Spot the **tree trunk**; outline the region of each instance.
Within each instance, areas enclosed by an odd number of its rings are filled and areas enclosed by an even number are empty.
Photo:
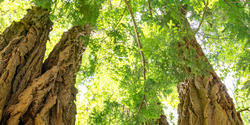
[[[184,19],[184,27],[182,31],[188,32],[187,33],[184,38],[184,42],[179,44],[178,48],[181,53],[183,60],[189,60],[193,60],[194,65],[200,69],[200,72],[191,67],[187,66],[185,70],[188,75],[189,73],[191,77],[187,79],[183,82],[178,85],[178,91],[179,95],[180,103],[178,107],[178,112],[179,116],[178,123],[180,125],[243,125],[240,114],[236,112],[233,102],[232,98],[228,94],[225,86],[215,72],[205,56],[199,44],[196,40],[191,29],[187,19]],[[190,57],[187,53],[194,53]]]
[[[37,77],[41,74],[43,58],[45,53],[45,46],[52,24],[49,18],[49,13],[47,10],[39,8],[33,8],[28,11],[27,15],[19,22],[13,22],[11,26],[6,29],[0,36],[0,123],[5,125],[4,121],[5,121],[8,116],[7,110],[10,105],[17,103],[17,98],[22,91],[29,86],[29,82],[33,79]]]
[[[20,23],[15,23],[8,28],[1,37],[0,49],[1,49],[0,78],[0,108],[1,114],[0,125],[16,125],[20,124],[31,125],[73,125],[75,122],[76,107],[74,103],[77,90],[74,86],[75,83],[76,73],[79,69],[81,61],[81,55],[84,50],[84,44],[80,37],[82,35],[86,35],[81,27],[73,27],[68,32],[64,33],[60,41],[43,64],[43,59],[45,51],[45,44],[48,38],[48,35],[51,28],[51,23],[49,19],[49,13],[47,10],[39,8],[32,8]]]
[[[37,97],[33,98],[36,100],[33,103],[34,108],[29,112],[37,112],[37,115],[34,121],[39,124],[54,125],[74,125],[75,123],[76,107],[74,102],[76,98],[77,89],[75,88],[75,84],[76,74],[79,70],[82,58],[82,54],[85,50],[84,43],[80,38],[81,35],[86,35],[81,27],[72,27],[68,32],[64,33],[60,41],[56,46],[45,62],[43,68],[43,70],[46,72],[34,82],[34,88],[41,88],[42,85],[46,90],[42,90],[41,92],[37,91]],[[42,105],[40,103],[45,100],[40,98],[46,98],[46,103]],[[42,110],[38,112],[37,108]]]

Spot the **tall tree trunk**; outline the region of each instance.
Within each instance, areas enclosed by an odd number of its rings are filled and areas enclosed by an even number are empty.
[[[10,105],[17,103],[17,98],[22,91],[29,86],[29,82],[33,79],[37,77],[41,74],[43,58],[45,53],[45,46],[52,24],[49,18],[49,12],[45,9],[37,8],[33,8],[28,11],[27,15],[19,22],[15,22],[3,32],[0,36],[0,123],[5,125],[4,121],[5,121],[8,116],[7,110]]]
[[[178,123],[180,125],[243,125],[240,114],[236,112],[233,102],[232,98],[228,94],[225,86],[215,72],[205,56],[198,42],[197,42],[193,32],[187,20],[188,19],[184,19],[184,28],[181,30],[187,33],[183,38],[184,42],[180,43],[179,44],[178,48],[182,58],[187,61],[192,62],[195,66],[199,68],[200,71],[194,69],[194,68],[187,66],[185,70],[188,75],[189,73],[191,77],[187,79],[183,82],[178,85],[178,91],[179,95],[180,103],[178,107],[178,112],[179,116]],[[188,53],[193,53],[193,55],[188,55]]]
[[[73,125],[75,122],[76,107],[74,103],[77,90],[74,86],[75,83],[76,73],[79,69],[81,61],[82,53],[84,50],[84,41],[79,37],[86,34],[81,27],[72,27],[69,31],[64,33],[60,41],[43,64],[43,59],[45,51],[45,44],[48,38],[48,34],[51,28],[51,23],[49,20],[49,13],[47,10],[39,8],[32,8],[20,23],[15,23],[8,28],[1,37],[1,41],[0,45],[1,51],[1,62],[0,97],[1,118],[0,123],[2,125],[16,125],[20,124],[31,125]]]

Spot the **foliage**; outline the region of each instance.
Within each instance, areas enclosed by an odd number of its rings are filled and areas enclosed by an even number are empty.
[[[0,2],[1,5],[0,10],[1,17],[0,18],[0,32],[3,32],[6,27],[10,26],[13,21],[19,21],[26,13],[26,9],[30,8],[31,4],[30,6],[30,1],[17,0],[15,1],[9,1],[5,0],[5,1]]]
[[[202,69],[211,68],[201,62],[195,66],[192,52],[186,53],[189,58],[186,60],[181,60],[177,45],[177,41],[181,41],[183,37],[190,35],[183,28],[186,24],[183,23],[185,19],[180,8],[185,7],[188,19],[194,32],[202,19],[202,15],[206,4],[200,0],[184,0],[180,1],[172,0],[151,0],[152,12],[152,16],[150,15],[146,1],[142,0],[130,0],[129,3],[135,16],[146,59],[146,70],[147,82],[143,84],[142,70],[139,50],[135,41],[135,35],[131,18],[123,1],[119,0],[39,0],[28,1],[18,0],[6,1],[1,2],[0,12],[1,16],[0,21],[0,30],[1,32],[14,21],[21,19],[26,12],[25,10],[33,6],[39,6],[47,8],[51,11],[51,20],[54,22],[53,29],[50,34],[50,40],[47,45],[46,57],[61,37],[62,33],[74,25],[83,25],[89,22],[93,31],[86,50],[83,55],[81,70],[78,74],[77,85],[79,92],[76,103],[78,112],[76,124],[140,124],[153,123],[159,118],[161,114],[167,114],[168,121],[173,124],[176,124],[177,109],[178,101],[176,85],[189,76],[183,70],[186,65],[190,66],[194,70],[202,73]],[[249,98],[249,45],[249,27],[248,23],[249,17],[249,10],[247,1],[243,0],[208,0],[208,9],[204,16],[204,20],[196,36],[212,66],[226,83],[226,85],[233,86],[234,100],[238,110],[250,107]],[[249,111],[244,111],[241,114],[245,124],[250,123]],[[144,92],[146,103],[143,99]]]

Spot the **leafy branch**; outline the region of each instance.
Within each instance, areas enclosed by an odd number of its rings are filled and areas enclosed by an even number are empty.
[[[137,27],[137,26],[132,10],[127,0],[124,0],[125,3],[131,16],[134,28],[134,31],[136,35],[136,39],[139,49],[142,61],[143,72],[144,84],[145,85],[146,79],[146,65],[144,53],[142,49],[142,45],[139,36],[140,38],[139,33]],[[139,107],[139,111],[138,111],[140,114],[140,110],[143,105],[143,102],[146,102],[145,91],[145,87],[144,85],[144,91],[143,98]]]

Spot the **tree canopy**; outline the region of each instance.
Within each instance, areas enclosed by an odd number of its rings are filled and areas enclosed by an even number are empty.
[[[178,54],[177,43],[184,36],[190,33],[181,27],[185,25],[184,20],[187,18],[190,23],[192,30],[201,46],[207,58],[226,85],[233,98],[237,111],[240,111],[243,120],[245,124],[250,124],[250,97],[249,99],[250,87],[249,74],[250,70],[249,63],[250,59],[249,26],[249,0],[1,0],[0,7],[0,30],[1,32],[13,22],[18,21],[25,15],[26,10],[34,6],[40,6],[50,10],[53,29],[50,33],[50,39],[47,44],[46,57],[50,53],[55,45],[59,40],[63,32],[74,26],[89,23],[91,30],[91,35],[82,59],[82,64],[76,80],[78,91],[76,103],[77,105],[77,119],[76,124],[131,124],[150,123],[159,118],[163,111],[166,115],[170,124],[177,124],[177,107],[179,102],[177,88],[178,84],[191,76],[182,70],[188,65],[196,72],[203,73],[204,69],[211,68],[204,64],[196,65],[193,61],[192,52],[186,54],[188,59],[184,61]],[[138,39],[140,40],[142,48],[138,47]],[[141,56],[142,51],[144,53],[145,63]],[[143,76],[144,69],[146,78]],[[137,27],[133,28],[135,22]],[[132,13],[135,17],[130,17]],[[182,13],[186,13],[185,17]]]

